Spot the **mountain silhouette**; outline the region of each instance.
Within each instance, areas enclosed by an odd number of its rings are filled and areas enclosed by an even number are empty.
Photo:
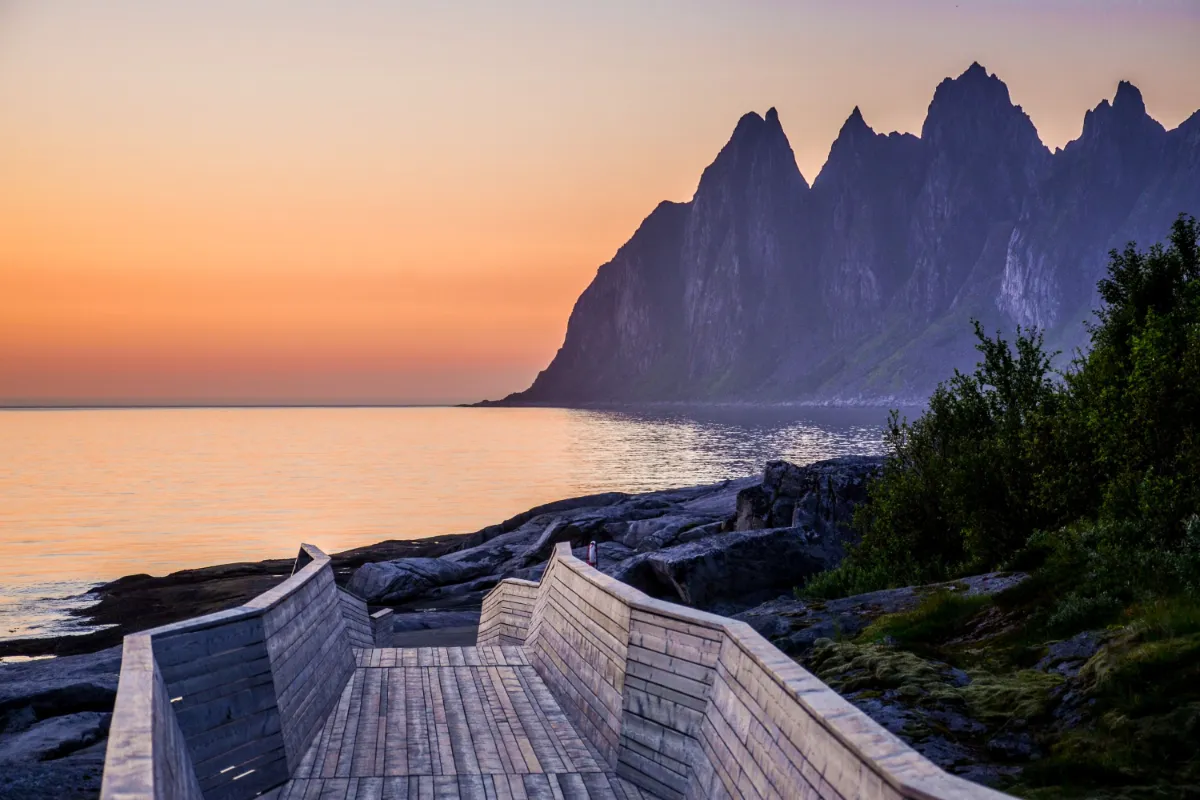
[[[921,401],[954,368],[969,368],[977,360],[969,319],[1012,334],[1017,325],[1042,329],[1051,347],[1069,352],[1087,342],[1084,321],[1096,305],[1095,284],[1104,271],[1109,250],[1134,239],[1143,247],[1163,239],[1177,213],[1200,213],[1200,111],[1171,132],[1147,115],[1140,91],[1128,82],[1086,114],[1081,136],[1053,154],[1040,140],[1034,126],[1000,79],[977,63],[936,87],[920,135],[875,132],[856,106],[841,128],[823,168],[811,186],[801,174],[775,109],[742,116],[727,143],[704,171],[689,203],[661,203],[596,276],[575,304],[561,349],[528,389],[505,398],[503,404],[579,404],[660,401],[864,403]]]

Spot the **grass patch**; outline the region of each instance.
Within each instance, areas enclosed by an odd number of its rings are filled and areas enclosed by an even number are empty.
[[[928,649],[964,632],[973,618],[990,605],[991,599],[986,596],[966,596],[961,593],[944,589],[929,594],[913,611],[881,616],[865,629],[858,639],[862,642],[888,642],[901,647]]]
[[[1012,673],[995,674],[983,671],[973,671],[971,683],[957,690],[974,718],[984,723],[1002,725],[1012,720],[1035,720],[1046,715],[1051,705],[1053,691],[1065,682],[1061,675],[1030,670],[1020,670]]]
[[[842,693],[899,689],[902,696],[916,696],[933,692],[947,684],[942,671],[925,659],[913,653],[883,645],[819,640],[808,658],[807,667],[833,688]]]

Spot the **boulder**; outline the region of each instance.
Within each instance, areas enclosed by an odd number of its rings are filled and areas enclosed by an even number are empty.
[[[523,526],[518,530],[500,535],[484,543],[442,556],[440,560],[478,568],[481,571],[493,571],[501,564],[511,559],[526,548],[534,535],[534,529]]]
[[[803,528],[778,528],[729,533],[646,553],[629,560],[613,573],[615,577],[651,595],[694,607],[725,610],[724,604],[734,604],[744,608],[802,584],[806,577],[835,565],[845,555],[839,539]]]
[[[535,541],[528,546],[521,554],[520,558],[521,562],[527,564],[532,562],[546,560],[556,542],[570,540],[563,535],[567,534],[565,521],[560,517],[556,517],[549,523]]]
[[[93,712],[79,712],[50,718],[36,723],[22,732],[0,738],[0,763],[21,763],[56,759],[94,744],[106,737],[111,719],[111,713]]]
[[[19,732],[28,729],[39,721],[53,717],[87,711],[111,712],[115,698],[121,662],[121,647],[116,647],[90,654],[0,665],[0,734]]]
[[[674,542],[681,533],[709,522],[711,518],[698,516],[691,514],[676,514],[672,513],[650,519],[639,520],[631,523],[618,541],[622,544],[640,552],[660,549]]]
[[[737,495],[734,528],[739,531],[772,528],[805,526],[819,531],[847,529],[855,508],[865,500],[867,483],[882,470],[883,459],[879,457],[850,456],[818,462],[804,467],[784,461],[772,461],[767,464],[760,484],[744,488]]]
[[[51,797],[67,800],[98,797],[106,744],[106,733],[115,696],[121,660],[120,646],[89,654],[0,665],[0,763],[0,798],[18,800]]]
[[[478,626],[480,618],[480,613],[477,609],[473,611],[442,611],[399,613],[393,615],[393,622],[392,631],[398,633],[425,630],[435,630],[450,627],[461,627]]]
[[[460,563],[446,558],[407,558],[390,561],[363,564],[352,576],[347,588],[371,604],[393,604],[413,599],[436,587],[463,582],[479,576],[487,572],[486,566]]]

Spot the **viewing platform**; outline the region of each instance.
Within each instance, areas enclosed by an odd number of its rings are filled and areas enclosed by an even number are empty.
[[[502,580],[484,600],[477,647],[389,648],[389,610],[369,616],[366,604],[336,587],[328,557],[310,545],[302,546],[293,574],[278,586],[239,608],[127,636],[101,791],[104,799],[223,800],[475,799],[818,798],[989,800],[1006,796],[945,773],[893,736],[742,623],[651,598],[579,561],[566,543],[558,545],[540,582]]]

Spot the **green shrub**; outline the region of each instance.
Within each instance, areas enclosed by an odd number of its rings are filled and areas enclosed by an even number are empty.
[[[812,578],[803,591],[812,596],[831,597],[883,588],[945,580],[1056,551],[1058,559],[1074,558],[1086,576],[1061,584],[1062,603],[1052,623],[1063,629],[1107,619],[1138,594],[1156,569],[1166,571],[1162,589],[1200,588],[1200,440],[1200,231],[1194,218],[1182,216],[1173,224],[1169,246],[1111,252],[1108,274],[1098,285],[1103,304],[1089,330],[1093,347],[1057,376],[1038,332],[1018,329],[1015,342],[988,336],[978,322],[973,323],[982,359],[972,374],[956,373],[934,392],[924,413],[911,423],[892,412],[885,435],[888,462],[852,521],[861,541],[837,570]],[[1051,539],[1065,536],[1067,548]]]

